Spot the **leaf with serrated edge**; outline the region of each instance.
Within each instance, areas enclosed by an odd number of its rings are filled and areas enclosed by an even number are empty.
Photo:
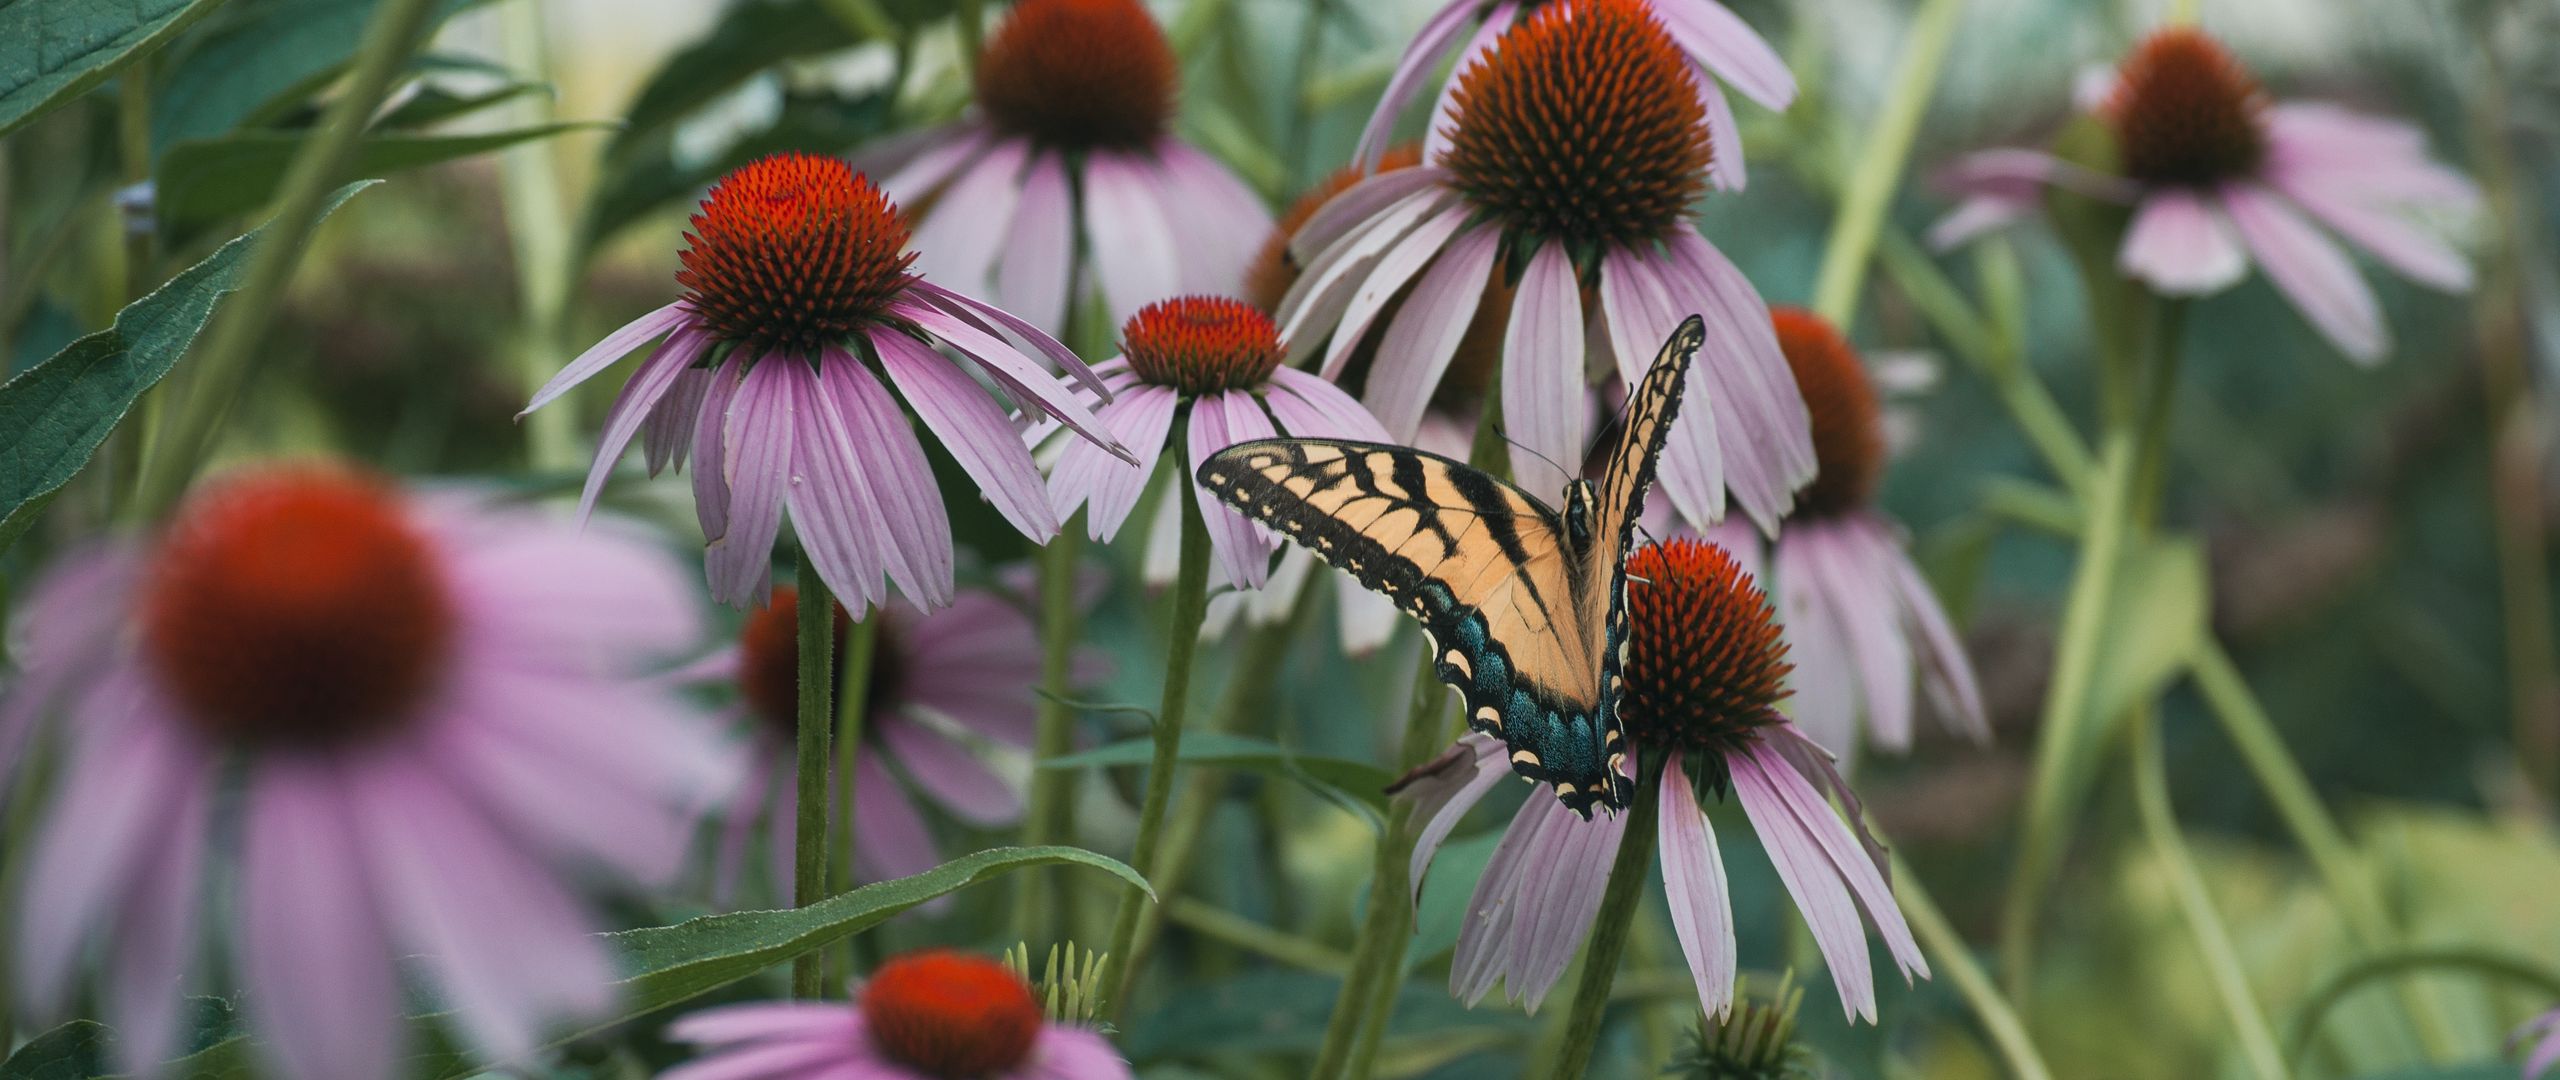
[[[220,0],[20,0],[0,4],[0,137],[7,134],[94,87],[128,63],[146,55],[220,4]]]

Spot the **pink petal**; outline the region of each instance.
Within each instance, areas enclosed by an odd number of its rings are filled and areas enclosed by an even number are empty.
[[[1542,793],[1531,800],[1544,806],[1565,846],[1552,874],[1533,877],[1531,888],[1544,896],[1523,912],[1524,925],[1535,928],[1529,939],[1525,969],[1506,979],[1506,992],[1521,999],[1533,1014],[1562,975],[1595,920],[1606,889],[1593,884],[1607,881],[1628,819],[1623,815],[1601,815],[1587,821]]]
[[[1508,432],[1528,453],[1511,454],[1514,482],[1533,492],[1557,492],[1580,472],[1559,467],[1580,465],[1587,437],[1583,429],[1585,327],[1578,279],[1564,243],[1548,242],[1531,257],[1516,289],[1506,332],[1501,397]]]
[[[1179,396],[1168,387],[1144,386],[1104,408],[1103,422],[1138,458],[1135,466],[1113,457],[1086,441],[1069,442],[1052,471],[1050,505],[1062,522],[1080,506],[1087,507],[1087,527],[1091,538],[1104,543],[1115,536],[1143,493],[1166,444]]]
[[[259,763],[248,787],[240,881],[240,930],[235,957],[246,993],[243,1002],[282,1074],[295,1080],[362,1080],[392,1077],[404,1027],[390,944],[363,866],[365,848],[328,762],[277,755]]]
[[[1454,95],[1463,75],[1477,65],[1516,20],[1521,4],[1516,0],[1500,0],[1489,7],[1476,31],[1459,53],[1436,99],[1424,135],[1422,157],[1425,162],[1441,162],[1449,146],[1449,134],[1455,127],[1455,108]]]
[[[2280,167],[2268,169],[2268,182],[2302,209],[2379,260],[2413,280],[2450,293],[2467,291],[2473,284],[2470,262],[2448,244],[2385,208],[2363,200],[2351,191],[2352,182],[2332,182],[2330,171],[2303,167]]]
[[[1661,831],[1659,856],[1675,932],[1699,995],[1701,1011],[1722,1018],[1731,1007],[1738,960],[1738,946],[1726,875],[1711,824],[1701,806],[1676,750],[1667,760],[1659,794]]]
[[[672,335],[636,370],[607,413],[594,462],[581,494],[579,514],[582,521],[591,513],[600,490],[619,458],[657,403],[673,388],[678,376],[684,373],[710,344],[708,333],[687,328]]]
[[[2162,188],[2145,197],[2137,211],[2119,253],[2118,263],[2121,270],[2170,296],[2199,296],[2217,292],[2237,282],[2246,273],[2247,261],[2237,241],[2216,211],[2191,189]]]
[[[1373,321],[1419,272],[1431,263],[1475,211],[1463,203],[1446,209],[1409,232],[1379,259],[1375,268],[1366,276],[1331,332],[1330,342],[1320,373],[1328,379],[1337,377]],[[1410,302],[1399,313],[1398,322],[1409,316],[1414,306]],[[1498,240],[1498,232],[1486,227],[1470,235],[1494,234]],[[1298,335],[1284,330],[1284,337],[1294,342]],[[1480,278],[1475,291],[1480,295],[1484,286]],[[1381,356],[1391,355],[1382,347]]]
[[[200,772],[173,789],[157,793],[171,805],[154,838],[154,849],[139,864],[146,869],[124,899],[116,926],[109,981],[108,1015],[118,1035],[118,1058],[131,1071],[156,1072],[155,1066],[176,1056],[185,1034],[188,974],[197,955],[197,916],[204,884],[204,867],[213,813],[213,792]]]
[[[1503,741],[1477,732],[1469,732],[1434,760],[1413,770],[1401,783],[1398,796],[1414,803],[1414,817],[1426,823],[1417,837],[1409,862],[1409,879],[1416,903],[1419,899],[1427,869],[1438,848],[1472,808],[1504,777],[1511,774]]]
[[[1827,565],[1814,554],[1826,525],[1801,521],[1789,525],[1774,543],[1774,575],[1771,592],[1794,665],[1787,682],[1793,691],[1790,716],[1824,745],[1852,752],[1857,746],[1857,671],[1845,629],[1828,593]]]
[[[763,603],[766,591],[760,588],[770,569],[770,556],[791,482],[794,434],[801,421],[789,366],[806,362],[772,353],[746,370],[728,409],[718,463],[728,495],[723,534],[708,539],[706,565],[713,599],[735,606]],[[708,470],[715,462],[704,458],[696,469]]]
[[[1813,479],[1819,466],[1813,451],[1809,416],[1777,340],[1768,306],[1738,267],[1691,229],[1678,230],[1668,243],[1668,276],[1662,280],[1674,293],[1695,296],[1705,318],[1708,336],[1694,365],[1692,388],[1706,386],[1726,458],[1728,483],[1766,533],[1793,502],[1792,492]]]
[[[1850,893],[1819,841],[1810,833],[1766,774],[1755,753],[1746,752],[1726,758],[1735,792],[1788,892],[1804,916],[1833,975],[1845,1012],[1852,1018],[1875,1019],[1873,978],[1864,932]]]
[[[1381,342],[1369,379],[1367,402],[1389,433],[1410,439],[1481,302],[1501,241],[1501,229],[1485,225],[1455,238],[1415,285]],[[1335,337],[1337,349],[1346,338]]]
[[[1693,65],[1690,70],[1704,114],[1710,147],[1709,178],[1712,185],[1722,191],[1739,192],[1747,188],[1747,169],[1744,154],[1744,142],[1729,100],[1715,79]]]
[[[861,1050],[850,1040],[831,1039],[760,1043],[716,1052],[656,1074],[659,1080],[815,1080],[833,1075],[830,1071],[861,1061]]]
[[[1004,307],[1021,314],[1025,320],[1054,334],[1063,331],[1068,302],[1067,289],[1072,274],[1075,210],[1062,153],[1042,153],[1032,164],[1023,184],[1011,229],[1010,247],[1000,259],[996,292]]]
[[[1889,578],[1879,573],[1863,535],[1853,528],[1834,528],[1797,538],[1818,578],[1816,586],[1826,597],[1847,644],[1871,728],[1880,744],[1898,751],[1912,744],[1913,670],[1909,645],[1901,633],[1899,600]]]
[[[1005,410],[973,379],[939,354],[903,334],[882,333],[872,336],[884,368],[907,403],[935,434],[983,495],[1018,531],[1035,542],[1045,542],[1059,531],[1058,517],[1048,503],[1034,458],[1017,437]]]
[[[865,880],[884,880],[918,874],[935,866],[939,861],[938,852],[921,816],[893,776],[880,765],[876,754],[863,757],[856,769],[855,808],[859,840],[856,849],[856,860]]]
[[[990,324],[1011,336],[1012,343],[1027,347],[1055,364],[1060,372],[1107,402],[1111,397],[1094,370],[1050,333],[1003,309],[966,295],[943,289],[927,281],[918,280],[910,283],[907,290],[948,313],[967,317],[972,324],[985,328]]]
[[[1728,483],[1720,419],[1709,394],[1695,393],[1701,377],[1694,367],[1714,363],[1714,356],[1703,349],[1693,364],[1692,379],[1658,462],[1660,485],[1685,517],[1698,523],[1722,520]],[[1607,331],[1622,380],[1629,388],[1639,384],[1660,348],[1685,313],[1672,315],[1657,269],[1641,256],[1616,249],[1603,254],[1599,294]]]
[[[2232,183],[2219,190],[2224,208],[2261,267],[2311,323],[2349,358],[2360,363],[2377,363],[2390,348],[2387,330],[2383,327],[2377,300],[2340,249],[2267,190],[2253,183]]]
[[[2360,113],[2328,103],[2288,101],[2268,110],[2269,153],[2265,173],[2316,172],[2323,183],[2339,186],[2361,201],[2390,204],[2431,204],[2456,213],[2476,212],[2482,200],[2479,189],[2469,178],[2428,158],[2424,131],[2409,123]]]
[[[994,143],[981,158],[956,177],[914,228],[915,271],[940,282],[946,288],[974,295],[989,293],[996,256],[1009,240],[1008,231],[1021,190],[1021,174],[1030,150],[1027,141],[1005,138]]]
[[[1244,273],[1273,229],[1272,218],[1259,197],[1222,164],[1179,140],[1165,138],[1156,143],[1156,179],[1170,223],[1183,240],[1182,291],[1232,294],[1242,290]]]
[[[2033,213],[2039,200],[1988,194],[1971,196],[1959,202],[1955,209],[1932,224],[1924,238],[1932,250],[1943,252],[1961,246]]]
[[[536,392],[525,408],[517,414],[519,418],[551,402],[632,352],[645,342],[668,334],[691,321],[692,315],[681,300],[661,307],[643,315],[613,332],[573,360]]]
[[[960,168],[978,155],[992,140],[986,131],[970,128],[949,129],[945,140],[922,150],[902,166],[886,176],[871,175],[880,191],[896,204],[911,206],[933,194]]]
[[[679,374],[672,388],[649,412],[642,424],[640,436],[648,475],[655,477],[667,468],[683,469],[703,400],[711,381],[711,373],[694,366]]]
[[[838,1002],[761,1002],[704,1009],[675,1019],[667,1026],[667,1037],[674,1041],[702,1045],[778,1040],[807,1040],[848,1037],[857,1027],[854,1012]]]
[[[1476,14],[1477,0],[1450,0],[1428,18],[1399,57],[1376,107],[1364,126],[1352,160],[1363,171],[1374,169],[1391,144],[1395,123],[1435,68],[1442,55],[1465,29],[1469,19]]]
[[[1043,1026],[1034,1044],[1032,1055],[1041,1080],[1128,1080],[1133,1074],[1128,1064],[1108,1041],[1098,1033],[1064,1025],[1052,1024]]]
[[[1793,76],[1781,57],[1756,30],[1717,0],[1658,0],[1648,5],[1683,50],[1763,108],[1782,111],[1790,106],[1798,90]]]
[[[1176,477],[1177,490],[1189,489],[1205,522],[1213,553],[1226,580],[1239,588],[1258,588],[1264,583],[1276,541],[1267,533],[1187,476]],[[1195,398],[1187,431],[1188,462],[1199,462],[1233,444],[1276,435],[1270,421],[1248,392],[1227,392]]]
[[[712,373],[693,431],[693,486],[698,517],[706,542],[718,541],[728,529],[730,497],[725,446],[731,408],[743,378],[739,360],[734,356],[724,360]]]
[[[1176,295],[1182,288],[1178,273],[1181,246],[1159,204],[1159,196],[1143,162],[1119,152],[1095,151],[1086,158],[1082,195],[1085,212],[1086,245],[1115,328],[1147,304]]]
[[[1436,184],[1437,175],[1431,184],[1357,225],[1338,242],[1318,251],[1280,302],[1276,315],[1293,364],[1315,355],[1316,348],[1344,331],[1342,322],[1353,301],[1380,261],[1428,216],[1439,213],[1456,200],[1454,194]],[[1367,183],[1424,171],[1416,168],[1382,174]]]
[[[1014,345],[944,310],[923,304],[893,306],[893,312],[913,319],[929,334],[1021,387],[1033,401],[1017,401],[1027,408],[1034,402],[1079,434],[1113,450],[1126,453],[1104,433],[1091,411],[1057,378],[1044,371]]]
[[[1290,253],[1300,264],[1312,267],[1317,258],[1354,234],[1381,220],[1390,209],[1413,200],[1415,196],[1436,194],[1447,174],[1431,167],[1411,167],[1373,174],[1361,180],[1325,201],[1290,238]],[[1470,0],[1453,0],[1452,10]],[[1421,220],[1418,212],[1412,220]]]
[[[1867,521],[1880,552],[1878,565],[1889,575],[1912,631],[1917,635],[1919,665],[1938,707],[1954,729],[1984,743],[1991,739],[1987,717],[1974,669],[1964,646],[1932,588],[1906,554],[1887,525],[1881,521]]]
[[[954,588],[954,550],[949,517],[927,461],[908,418],[868,369],[847,354],[837,353],[843,362],[826,364],[818,374],[820,386],[842,412],[862,451],[847,463],[858,463],[872,473],[871,489],[880,504],[892,545],[887,565],[890,576],[918,607],[929,610],[950,603]]]
[[[1766,740],[1756,740],[1746,752],[1757,760],[1763,777],[1796,815],[1806,834],[1813,838],[1837,871],[1855,893],[1906,976],[1928,977],[1929,969],[1875,860],[1862,847],[1857,837],[1806,777],[1789,762],[1784,754]]]
[[[626,672],[697,647],[705,630],[699,602],[678,563],[650,537],[620,522],[581,531],[526,513],[495,520],[441,552],[454,568],[450,583],[485,631],[506,638],[510,657],[574,670]]]
[[[881,580],[898,546],[873,483],[878,445],[856,442],[856,425],[846,417],[844,408],[820,382],[818,374],[799,360],[780,360],[788,374],[796,433],[792,447],[791,481],[785,497],[807,561],[847,610],[857,616],[888,596]]]
[[[1309,418],[1305,430],[1292,430],[1295,435],[1339,438],[1377,442],[1390,442],[1390,437],[1376,417],[1337,385],[1311,373],[1283,366],[1272,374],[1271,383],[1284,395],[1295,399],[1318,416]]]
[[[916,783],[944,807],[975,826],[988,827],[1018,820],[1023,810],[1020,795],[965,747],[913,720],[893,719],[881,722],[879,735]]]

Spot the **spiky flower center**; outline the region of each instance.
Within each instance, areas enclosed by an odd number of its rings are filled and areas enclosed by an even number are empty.
[[[750,711],[770,728],[788,738],[797,730],[798,680],[798,593],[795,587],[777,586],[765,607],[748,615],[740,631],[738,690]],[[904,658],[883,613],[873,614],[884,622],[876,629],[866,689],[866,713],[874,713],[903,698]],[[833,609],[834,629],[830,678],[841,678],[852,619],[839,603]],[[877,725],[864,725],[866,739],[876,733]]]
[[[1861,361],[1849,342],[1825,319],[1801,308],[1779,307],[1771,310],[1777,336],[1808,411],[1818,466],[1817,476],[1799,497],[1796,513],[1806,516],[1826,516],[1864,506],[1873,496],[1884,460],[1885,448],[1878,397]]]
[[[1241,301],[1224,297],[1188,296],[1159,301],[1142,309],[1123,326],[1123,347],[1133,372],[1150,384],[1175,388],[1189,395],[1257,388],[1269,379],[1284,358],[1277,327],[1267,314]]]
[[[2218,41],[2193,28],[2175,27],[2153,33],[2120,65],[2114,90],[2101,109],[2116,136],[2124,175],[2153,184],[2204,186],[2256,172],[2267,151],[2264,96],[2246,69]]]
[[[1706,760],[1722,760],[1756,729],[1781,719],[1771,708],[1786,695],[1787,652],[1765,594],[1724,549],[1696,539],[1683,538],[1640,548],[1627,562],[1627,657],[1623,666],[1620,714],[1629,736],[1640,744],[1704,752]]]
[[[789,152],[752,162],[717,182],[692,217],[676,280],[686,288],[685,304],[719,339],[738,344],[752,358],[777,349],[805,357],[887,317],[889,306],[911,282],[910,230],[901,212],[868,180],[839,159]]]
[[[889,1058],[927,1075],[945,1080],[971,1080],[1008,1073],[1025,1062],[1043,1025],[1043,1013],[1028,984],[997,961],[956,952],[936,950],[904,954],[882,965],[861,991],[860,1006],[873,1040]]]
[[[1134,149],[1152,144],[1165,132],[1173,112],[1178,64],[1159,26],[1136,0],[1021,0],[985,43],[974,81],[978,105],[998,128],[1060,149]]]
[[[392,491],[370,477],[320,468],[286,468],[250,474],[217,485],[192,498],[160,543],[144,590],[140,623],[143,655],[162,686],[199,730],[220,742],[322,749],[381,735],[405,722],[429,696],[447,668],[456,628],[452,597],[435,555]]]
[[[1703,192],[1710,155],[1705,118],[1688,60],[1640,0],[1557,0],[1532,12],[1504,34],[1492,50],[1459,77],[1449,144],[1440,161],[1470,200],[1515,232],[1588,244],[1626,245],[1659,239],[1677,225],[1689,204]]]

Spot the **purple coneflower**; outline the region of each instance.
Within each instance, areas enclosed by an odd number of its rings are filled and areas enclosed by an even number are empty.
[[[1645,0],[1644,6],[1660,21],[1687,61],[1700,110],[1707,118],[1713,149],[1710,174],[1717,187],[1740,191],[1745,182],[1742,139],[1719,79],[1767,109],[1785,110],[1798,90],[1790,70],[1763,38],[1718,0]],[[1382,99],[1365,127],[1354,163],[1364,168],[1376,163],[1387,147],[1396,121],[1424,85],[1424,79],[1473,23],[1474,33],[1458,56],[1454,71],[1462,72],[1491,48],[1515,20],[1538,6],[1539,0],[1451,0],[1427,20],[1394,69]],[[1457,80],[1443,86],[1430,119],[1425,149],[1434,158],[1448,145],[1447,125],[1457,110]]]
[[[1946,178],[1966,199],[1931,235],[1945,247],[2033,211],[2047,185],[2133,205],[2133,217],[2118,253],[2118,267],[2165,296],[2202,296],[2239,282],[2253,260],[2304,316],[2343,353],[2360,363],[2378,361],[2391,347],[2376,298],[2344,251],[2319,225],[2411,280],[2450,292],[2469,289],[2472,269],[2460,253],[2409,219],[2426,213],[2465,210],[2477,203],[2478,191],[2466,178],[2426,157],[2424,135],[2411,125],[2320,103],[2270,103],[2245,68],[2220,44],[2201,31],[2180,27],[2154,32],[2112,75],[2087,81],[2081,97],[2113,133],[2121,176],[2103,175],[2032,150],[1997,150],[1971,156]]]
[[[1772,542],[1731,524],[1708,527],[1704,535],[1733,553],[1747,571],[1765,578],[1782,620],[1793,663],[1791,719],[1821,745],[1847,753],[1856,749],[1861,715],[1877,743],[1892,751],[1908,750],[1913,736],[1915,670],[1937,713],[1957,730],[1980,740],[1989,735],[1974,670],[1945,611],[1906,553],[1900,528],[1875,505],[1874,494],[1888,451],[1879,397],[1857,352],[1827,321],[1806,310],[1783,307],[1774,310],[1774,326],[1810,414],[1819,470]],[[1773,561],[1773,575],[1760,572]]]
[[[882,965],[848,1005],[834,1002],[759,1003],[712,1008],[683,1017],[668,1027],[672,1039],[704,1047],[704,1057],[660,1074],[661,1080],[1128,1080],[1131,1068],[1100,1033],[1047,1020],[1029,985],[1001,963],[962,953],[931,950],[903,954]]]
[[[556,1023],[609,1008],[615,967],[560,869],[579,864],[659,883],[677,871],[690,831],[681,809],[716,793],[734,770],[718,742],[633,669],[694,643],[700,619],[679,565],[634,537],[450,498],[412,499],[364,476],[307,467],[238,475],[196,495],[162,537],[67,569],[95,587],[78,597],[56,592],[29,611],[23,637],[79,649],[80,684],[22,708],[61,710],[63,757],[18,900],[13,977],[30,1008],[56,1012],[71,1003],[80,958],[97,948],[103,999],[127,1065],[148,1070],[176,1050],[204,938],[228,941],[245,1009],[278,1075],[311,1080],[392,1077],[406,1030],[403,955],[440,991],[466,1044],[493,1061],[530,1056]],[[236,881],[236,898],[207,906],[206,889]]]
[[[1446,145],[1425,165],[1380,173],[1347,189],[1305,223],[1292,246],[1306,270],[1281,305],[1284,337],[1304,353],[1323,345],[1322,373],[1339,375],[1372,327],[1385,322],[1363,397],[1389,432],[1409,441],[1493,280],[1513,282],[1498,391],[1508,435],[1529,452],[1512,455],[1513,475],[1532,490],[1555,490],[1582,460],[1588,420],[1586,350],[1599,349],[1629,384],[1641,378],[1664,338],[1691,312],[1704,312],[1710,337],[1697,369],[1707,407],[1684,413],[1662,458],[1660,475],[1671,500],[1695,521],[1721,520],[1727,483],[1754,521],[1772,529],[1815,466],[1805,421],[1757,291],[1687,220],[1689,205],[1704,191],[1710,139],[1690,63],[1641,0],[1556,0],[1528,15],[1458,78]]]
[[[1019,794],[968,746],[969,735],[1026,751],[1033,746],[1042,651],[1030,616],[993,591],[967,588],[948,607],[925,615],[879,610],[862,732],[865,745],[855,775],[856,881],[861,882],[914,875],[942,861],[922,813],[882,758],[892,758],[920,794],[966,823],[984,828],[1017,820],[1023,807]],[[754,729],[752,767],[730,804],[715,856],[715,891],[726,903],[759,820],[780,823],[780,840],[769,847],[774,898],[791,897],[794,869],[788,827],[796,812],[796,792],[791,782],[797,726],[797,590],[787,586],[775,589],[766,607],[748,614],[736,646],[692,667],[697,675],[735,681],[740,717]],[[841,605],[835,609],[839,663],[848,637],[849,615]]]
[[[1129,320],[1122,332],[1124,354],[1097,366],[1107,390],[1118,396],[1100,409],[1101,425],[1137,455],[1138,469],[1127,469],[1085,441],[1069,444],[1051,470],[1054,512],[1062,519],[1084,506],[1093,540],[1108,541],[1131,514],[1183,415],[1186,461],[1197,462],[1236,443],[1279,435],[1387,441],[1387,433],[1352,397],[1316,375],[1283,366],[1284,348],[1271,319],[1250,305],[1228,298],[1182,297],[1151,304]],[[1225,580],[1239,588],[1261,588],[1278,541],[1271,533],[1225,506],[1182,469],[1174,481],[1192,490]],[[1151,556],[1170,546],[1170,539],[1151,545]]]
[[[976,64],[976,113],[967,119],[902,142],[878,171],[889,196],[918,208],[919,268],[965,292],[993,296],[1036,326],[1061,334],[1069,313],[1087,301],[1067,294],[1074,281],[1097,288],[1115,326],[1149,303],[1183,292],[1233,293],[1271,218],[1257,196],[1214,159],[1170,134],[1180,66],[1157,23],[1136,0],[1021,0],[988,38]],[[1091,273],[1077,272],[1080,245]]]
[[[541,407],[652,339],[665,339],[636,370],[609,412],[580,506],[588,509],[634,435],[642,437],[651,473],[690,458],[713,597],[739,607],[764,597],[771,550],[787,506],[806,555],[833,593],[858,607],[887,599],[883,575],[921,609],[949,603],[954,589],[954,546],[943,500],[909,419],[873,372],[878,368],[1009,523],[1037,542],[1056,534],[1057,522],[1009,411],[937,344],[971,359],[1018,408],[1038,410],[1123,454],[1099,434],[1092,413],[1033,355],[1045,356],[1091,390],[1101,387],[1090,368],[1050,336],[1009,312],[911,274],[906,219],[867,179],[835,159],[790,153],[753,162],[715,184],[695,215],[677,276],[687,295],[624,326],[576,359],[534,396],[526,411]]]
[[[1858,804],[1823,749],[1802,735],[1773,706],[1785,696],[1786,650],[1763,594],[1728,552],[1700,540],[1682,539],[1641,548],[1627,564],[1629,630],[1619,715],[1648,768],[1659,767],[1660,860],[1676,931],[1706,1013],[1719,1015],[1731,1005],[1738,949],[1722,861],[1698,791],[1736,795],[1829,965],[1846,1012],[1873,1021],[1876,1006],[1868,949],[1857,909],[1862,905],[1906,977],[1929,972],[1886,882],[1881,852],[1865,831]],[[1534,1010],[1567,966],[1595,916],[1627,819],[1611,815],[1585,820],[1555,799],[1532,795],[1519,809],[1472,895],[1452,966],[1451,991],[1472,1005],[1499,983]],[[1404,789],[1426,825],[1411,859],[1416,888],[1438,844],[1510,768],[1502,743],[1472,732],[1448,753],[1417,770]],[[1835,811],[1825,792],[1842,800],[1848,820]]]

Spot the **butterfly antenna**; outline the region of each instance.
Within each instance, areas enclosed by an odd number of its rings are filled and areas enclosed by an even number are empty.
[[[1533,448],[1508,436],[1506,427],[1498,422],[1493,427],[1494,435],[1511,448],[1524,452],[1537,459],[1548,464],[1569,477],[1579,475],[1578,470],[1568,469],[1553,459]]]

